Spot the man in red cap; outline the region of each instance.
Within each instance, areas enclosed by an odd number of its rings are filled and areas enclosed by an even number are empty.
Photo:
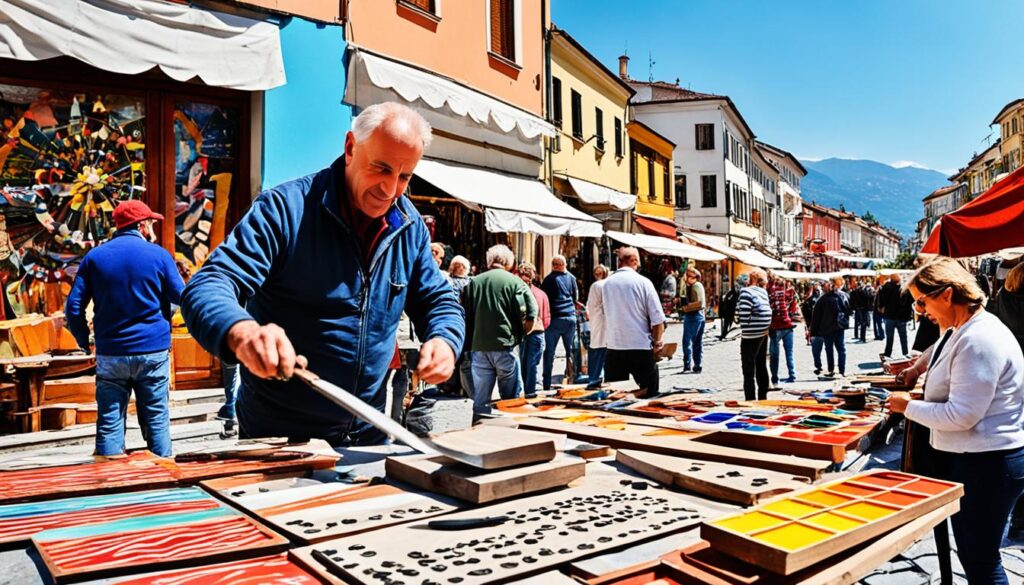
[[[161,247],[151,242],[155,239],[154,222],[164,219],[141,201],[130,200],[120,204],[114,211],[113,217],[117,230],[111,240],[90,251],[81,262],[65,309],[68,328],[83,349],[90,349],[90,333],[85,314],[90,301],[94,304],[93,324],[96,356],[96,398],[98,410],[96,445],[96,456],[118,456],[125,452],[125,420],[130,397],[134,390],[138,417],[150,451],[159,456],[170,457],[171,448],[168,396],[169,380],[170,319],[173,305],[178,304],[184,284],[171,255]]]

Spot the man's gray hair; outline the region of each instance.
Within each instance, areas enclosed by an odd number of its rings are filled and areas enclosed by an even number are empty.
[[[639,252],[637,248],[630,246],[618,248],[617,254],[619,266],[625,266],[632,259],[639,261]]]
[[[486,253],[486,261],[489,268],[497,264],[509,269],[515,265],[515,257],[512,251],[505,245],[498,244],[489,248]]]
[[[765,271],[759,268],[755,268],[749,272],[751,283],[755,286],[764,286],[767,282],[767,275]]]
[[[556,263],[562,264],[566,266],[567,262],[565,255],[557,254],[552,257],[551,261],[552,265]]]
[[[449,272],[454,274],[456,267],[460,267],[464,269],[463,275],[468,273],[471,267],[470,263],[468,259],[461,255],[457,255],[450,260],[449,267]]]
[[[417,134],[421,140],[424,149],[428,148],[432,140],[432,130],[430,125],[418,112],[407,106],[394,102],[385,102],[369,106],[361,111],[352,121],[352,132],[357,141],[361,142],[369,138],[375,130],[387,123],[394,134],[399,135],[408,132]]]

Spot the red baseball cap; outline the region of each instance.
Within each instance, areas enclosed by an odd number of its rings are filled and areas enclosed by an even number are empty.
[[[153,212],[148,205],[139,200],[128,200],[119,204],[115,209],[113,213],[113,219],[117,229],[121,229],[148,219],[164,220],[164,216],[160,214]]]

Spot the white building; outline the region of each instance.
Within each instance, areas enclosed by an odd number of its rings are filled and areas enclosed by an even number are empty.
[[[760,141],[754,142],[766,159],[779,169],[778,195],[777,208],[778,233],[781,239],[783,253],[787,254],[802,248],[802,219],[803,215],[801,191],[801,179],[807,175],[807,171],[795,156],[783,149]]]
[[[841,217],[840,221],[841,229],[841,245],[844,250],[855,255],[859,254],[863,251],[862,224],[866,227],[865,223],[853,214],[844,212]]]

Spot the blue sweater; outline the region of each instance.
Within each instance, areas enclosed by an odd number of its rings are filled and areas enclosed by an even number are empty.
[[[343,157],[319,173],[285,183],[259,195],[243,218],[187,285],[182,300],[182,312],[190,332],[206,349],[232,364],[236,360],[224,343],[228,330],[239,321],[254,319],[261,324],[273,323],[283,328],[298,353],[307,357],[311,371],[382,409],[387,395],[381,385],[395,349],[397,327],[402,310],[408,314],[420,339],[442,338],[459,354],[466,331],[463,310],[431,255],[429,233],[418,212],[406,197],[400,197],[384,217],[387,225],[365,268],[361,259],[361,243],[350,225],[343,220],[339,202],[346,198]],[[347,436],[354,443],[373,432],[342,409],[295,379],[285,382],[257,378],[242,367],[242,389],[239,400],[239,416],[254,422],[262,432],[331,439]]]
[[[94,321],[96,354],[108,356],[138,355],[168,350],[170,346],[170,319],[173,305],[179,303],[184,285],[171,255],[161,247],[145,240],[136,229],[118,231],[112,239],[86,254],[80,265],[65,307],[68,328],[82,348],[89,348],[89,329],[84,312],[90,301],[94,301]]]
[[[544,278],[541,287],[548,297],[550,306],[551,319],[564,318],[576,318],[575,302],[578,298],[577,282],[574,276],[567,272],[559,272],[553,271]]]

